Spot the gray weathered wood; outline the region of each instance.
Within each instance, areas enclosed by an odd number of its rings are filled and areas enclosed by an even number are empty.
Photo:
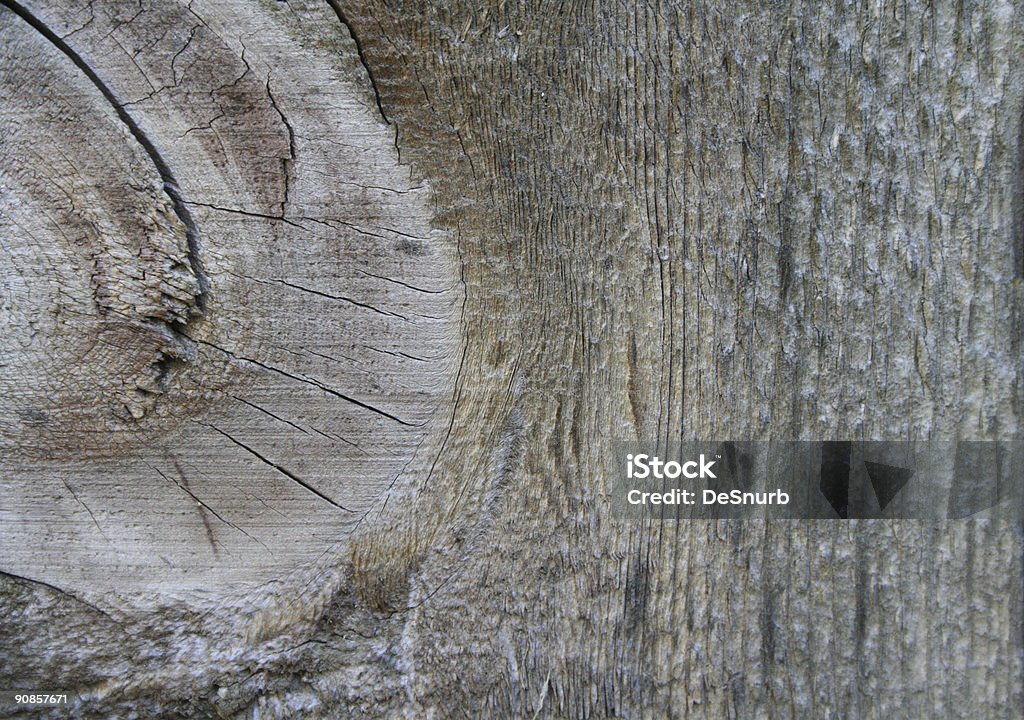
[[[448,234],[431,228],[427,185],[412,182],[383,123],[351,76],[360,70],[354,52],[338,55],[351,41],[327,5],[301,15],[228,3],[199,9],[157,6],[140,13],[136,6],[109,2],[75,10],[61,4],[4,13],[4,236],[9,265],[7,360],[3,380],[3,551],[6,571],[101,596],[112,591],[200,591],[275,578],[341,542],[409,463],[439,405],[447,401],[454,357],[454,314],[461,306]],[[332,49],[309,52],[304,46],[312,36]]]
[[[1020,439],[1024,205],[1021,181],[1024,13],[1018,2],[538,4],[327,2],[65,3],[0,1],[1,221],[5,255],[0,426],[0,600],[7,619],[0,640],[0,679],[81,690],[80,716],[341,717],[1018,717],[1022,698],[1021,530],[1002,522],[619,522],[606,496],[617,468],[612,441],[732,438]]]

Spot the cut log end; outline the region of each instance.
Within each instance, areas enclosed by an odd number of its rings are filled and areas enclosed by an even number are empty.
[[[90,23],[57,3],[37,8],[6,1],[0,11],[4,144],[0,222],[5,257],[0,424],[1,515],[3,570],[82,593],[186,591],[256,583],[292,571],[332,548],[343,549],[347,530],[418,461],[417,453],[450,402],[459,297],[450,240],[433,226],[428,191],[399,164],[392,136],[366,97],[364,70],[350,36],[329,6],[298,3],[284,12],[272,5],[161,6],[126,15],[115,3],[90,7]],[[299,47],[303,37],[332,38],[328,47]]]

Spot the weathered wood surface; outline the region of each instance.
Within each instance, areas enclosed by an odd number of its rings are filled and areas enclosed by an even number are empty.
[[[1017,2],[960,3],[555,5],[345,2],[29,3],[1,2],[3,298],[1,602],[0,678],[88,692],[81,716],[366,717],[1017,717],[1022,704],[1021,532],[997,522],[624,523],[611,518],[612,441],[696,438],[1020,438],[1024,195],[1021,187],[1024,12]]]
[[[344,540],[384,489],[394,483],[428,433],[428,420],[450,396],[456,313],[460,305],[451,244],[445,232],[431,230],[427,186],[411,180],[375,107],[352,77],[360,70],[349,36],[328,5],[299,16],[229,4],[206,4],[205,15],[172,5],[144,9],[121,3],[75,8],[59,4],[4,15],[4,237],[10,266],[4,392],[2,551],[9,572],[88,592],[197,591],[276,577]]]

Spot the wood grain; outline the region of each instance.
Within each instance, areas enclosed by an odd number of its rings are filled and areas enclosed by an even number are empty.
[[[1021,191],[1024,19],[1017,3],[701,3],[223,2],[152,5],[96,1],[77,12],[39,1],[30,11],[69,44],[122,101],[172,169],[199,236],[208,307],[187,321],[197,357],[174,368],[172,422],[156,420],[166,389],[116,455],[30,460],[16,435],[3,473],[4,558],[1,598],[12,619],[0,645],[0,673],[26,683],[63,677],[87,694],[81,716],[178,713],[203,717],[826,717],[830,718],[1017,717],[1022,698],[1022,533],[1007,522],[619,522],[609,512],[616,439],[1021,439]],[[82,553],[80,539],[48,540],[42,556],[12,542],[75,517],[83,534],[96,527],[70,494],[105,487],[104,509],[144,502],[87,477],[150,477],[126,458],[137,457],[173,478],[137,532],[153,533],[155,512],[178,513],[193,535],[174,538],[183,577],[169,575],[130,598],[92,598],[86,576],[66,590],[81,555],[47,576],[59,552]],[[176,459],[198,497],[237,482],[286,517],[264,525],[242,515],[262,511],[234,496],[222,509],[282,557],[231,574],[173,480]],[[295,571],[260,588],[178,593],[191,577],[266,578],[288,566]],[[360,479],[356,450],[294,428],[332,432],[392,459],[388,472]],[[21,536],[5,528],[32,516],[24,499],[48,485],[62,499]],[[168,207],[141,152],[120,147],[101,172],[135,161],[152,188],[146,207]],[[22,284],[70,271],[67,260],[40,267],[38,243],[3,230],[36,264]],[[283,468],[363,511],[346,515],[282,475]],[[173,212],[163,230],[146,243],[184,248]],[[309,523],[341,544],[316,558]],[[406,425],[279,371],[312,380],[402,420]],[[95,92],[84,110],[118,127]],[[55,53],[44,68],[84,83]],[[361,359],[374,378],[337,359],[340,353]],[[4,32],[32,35],[5,12]],[[10,431],[42,438],[24,419]],[[21,159],[1,167],[50,167]],[[5,69],[4,92],[21,84]],[[118,203],[143,202],[117,188]]]
[[[229,593],[290,572],[345,540],[370,506],[414,458],[438,409],[447,400],[455,353],[453,328],[460,302],[450,239],[430,226],[426,185],[412,181],[378,112],[351,77],[361,70],[350,38],[329,7],[291,8],[208,4],[204,9],[162,5],[144,9],[107,2],[80,11],[63,6],[4,9],[4,204],[2,212],[5,257],[13,271],[5,275],[4,418],[1,552],[5,570],[98,598],[117,592]],[[339,59],[329,44],[349,51]]]

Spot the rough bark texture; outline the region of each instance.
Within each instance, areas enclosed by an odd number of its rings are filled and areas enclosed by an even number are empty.
[[[0,450],[1,685],[77,689],[79,717],[735,717],[1019,717],[1022,698],[1021,528],[1001,522],[625,522],[612,519],[607,494],[617,468],[612,441],[726,438],[1020,439],[1022,403],[1024,12],[1018,3],[687,3],[554,5],[364,2],[57,3],[0,1],[0,222],[4,251]]]

